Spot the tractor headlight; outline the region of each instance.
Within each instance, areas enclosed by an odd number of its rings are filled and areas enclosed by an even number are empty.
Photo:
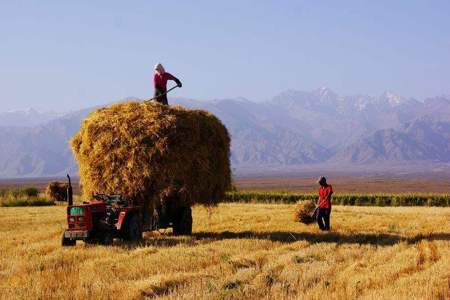
[[[69,217],[69,222],[75,222],[75,218],[73,217]]]
[[[78,218],[78,222],[83,222],[84,221],[84,217],[83,216],[79,216]]]

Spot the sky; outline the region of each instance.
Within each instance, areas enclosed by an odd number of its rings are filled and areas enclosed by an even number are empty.
[[[0,111],[28,109],[67,111],[115,101],[127,97],[151,98],[153,91],[152,80],[153,66],[160,61],[168,71],[181,79],[183,86],[170,95],[203,100],[243,97],[253,101],[265,101],[288,89],[311,90],[325,86],[342,95],[358,94],[379,95],[387,90],[418,99],[450,93],[450,1],[383,1],[297,1],[293,0],[263,1],[238,0],[216,1],[191,1],[151,0],[139,1],[37,0],[0,0]]]

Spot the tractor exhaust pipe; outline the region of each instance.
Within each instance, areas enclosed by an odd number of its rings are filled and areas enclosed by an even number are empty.
[[[72,206],[73,204],[73,191],[71,183],[71,179],[68,173],[67,175],[68,180],[67,193],[67,200],[68,206]]]

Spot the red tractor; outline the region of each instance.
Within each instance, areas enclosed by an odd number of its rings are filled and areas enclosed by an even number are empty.
[[[141,240],[143,230],[156,230],[162,228],[172,227],[174,234],[192,234],[192,215],[190,207],[186,207],[170,209],[170,207],[158,207],[154,209],[153,214],[146,213],[142,207],[137,205],[132,201],[124,199],[119,195],[114,195],[96,194],[91,201],[78,205],[73,205],[73,195],[70,177],[68,174],[68,180],[67,199],[68,203],[67,210],[67,217],[68,227],[64,232],[62,236],[62,246],[74,246],[77,240],[82,240],[86,243],[108,245],[112,244],[114,238],[119,238],[128,241],[135,242]]]

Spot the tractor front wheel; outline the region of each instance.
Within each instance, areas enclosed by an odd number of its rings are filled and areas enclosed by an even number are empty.
[[[75,246],[76,244],[76,240],[68,239],[70,238],[65,238],[64,233],[63,234],[61,240],[62,247],[63,246]]]

